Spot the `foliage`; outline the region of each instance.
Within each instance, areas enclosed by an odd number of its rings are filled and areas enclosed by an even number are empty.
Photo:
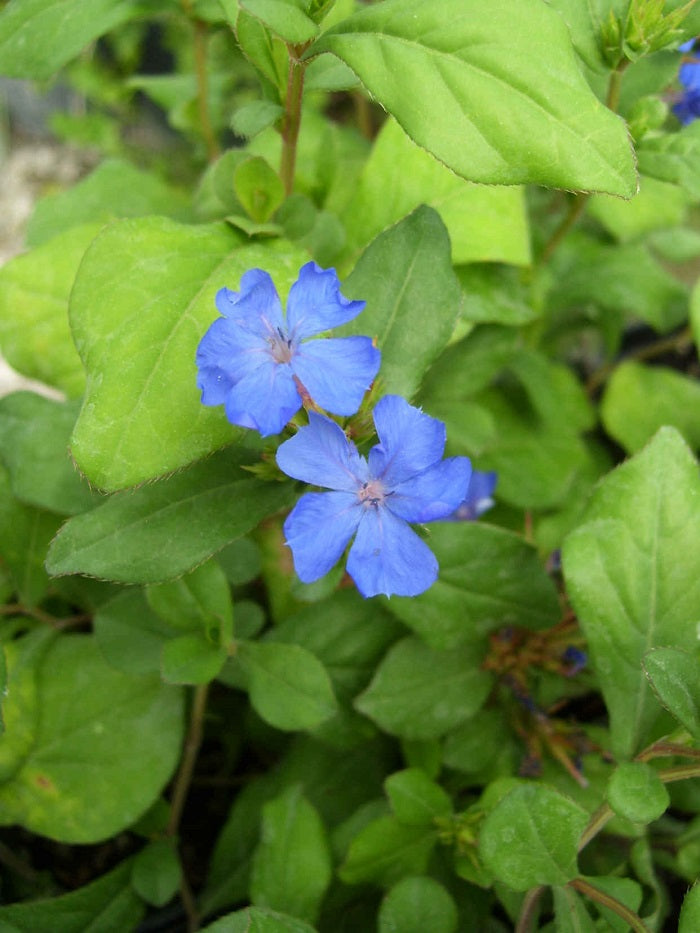
[[[162,929],[291,933],[500,931],[697,929],[700,807],[699,549],[700,345],[700,122],[698,116],[700,5],[682,0],[528,0],[478,0],[14,0],[0,9],[0,71],[9,78],[68,85],[85,106],[51,120],[56,135],[91,150],[96,167],[72,188],[41,197],[28,224],[25,251],[0,269],[0,349],[10,365],[53,390],[49,397],[20,391],[0,399],[0,930],[57,931]],[[170,64],[155,75],[146,60],[154,41]],[[161,121],[150,143],[132,131],[146,119]]]

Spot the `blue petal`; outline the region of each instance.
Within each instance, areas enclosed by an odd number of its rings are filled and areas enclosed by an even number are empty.
[[[357,531],[357,535],[348,555],[347,571],[354,580],[360,593],[365,597],[383,594],[387,595],[416,596],[428,589],[437,580],[438,566],[435,556],[417,534],[402,520],[393,515],[387,508],[365,508]]]
[[[302,404],[290,367],[285,364],[277,364],[271,359],[235,384],[228,393],[225,404],[226,416],[231,423],[257,430],[263,437],[279,433],[297,412]]]
[[[268,345],[259,336],[243,331],[226,318],[218,318],[209,328],[199,343],[196,354],[196,363],[199,370],[197,383],[202,392],[202,402],[206,405],[216,405],[224,403],[228,391],[236,382],[268,361],[270,357]]]
[[[357,316],[365,308],[366,301],[351,301],[339,293],[340,284],[334,268],[325,270],[313,262],[309,262],[301,268],[298,279],[291,288],[287,305],[287,318],[289,333],[299,340],[309,336],[313,336],[343,324]]]
[[[284,522],[286,542],[292,550],[295,569],[300,579],[307,584],[313,582],[327,573],[341,557],[361,518],[362,509],[355,495],[343,492],[305,493]]]
[[[292,368],[314,401],[322,408],[339,415],[352,415],[357,411],[379,368],[381,355],[368,337],[333,338],[312,340],[302,344],[294,355]]]
[[[277,334],[279,328],[286,333],[286,329],[279,297],[269,274],[259,269],[248,270],[242,277],[240,293],[226,288],[220,289],[216,296],[216,306],[220,313],[243,329],[255,334],[264,339],[273,334]]]
[[[381,399],[375,407],[374,420],[380,443],[370,450],[369,459],[370,472],[373,477],[382,479],[386,488],[391,488],[421,472],[441,459],[446,439],[446,431],[443,423],[423,413],[399,396],[387,395]]]
[[[466,497],[471,473],[471,464],[467,457],[454,457],[441,461],[414,477],[394,487],[392,494],[385,501],[386,506],[396,515],[408,522],[427,522],[444,518],[452,514]]]
[[[354,444],[348,440],[341,428],[330,419],[314,412],[309,412],[309,425],[299,429],[295,436],[285,442],[278,448],[276,460],[279,466],[287,475],[311,484],[355,494],[360,486],[367,478],[367,463],[359,454]]]
[[[697,91],[700,90],[700,62],[687,62],[681,65],[679,71],[679,82],[688,89]]]

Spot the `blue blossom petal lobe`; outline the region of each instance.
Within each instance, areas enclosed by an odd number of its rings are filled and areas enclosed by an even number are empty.
[[[394,487],[391,495],[384,500],[387,508],[400,518],[410,522],[428,522],[444,518],[453,513],[466,496],[471,473],[471,464],[467,457],[454,457],[439,462],[413,477]]]
[[[339,415],[351,415],[358,411],[365,393],[369,388],[379,369],[381,354],[372,344],[370,338],[359,336],[322,339],[305,342],[299,348],[293,360],[294,371],[315,402],[322,408]]]
[[[243,330],[227,318],[219,318],[212,323],[200,342],[196,354],[196,362],[198,369],[197,385],[202,391],[202,403],[206,405],[216,405],[223,404],[230,388],[238,381],[269,360],[269,355],[257,336]]]
[[[257,430],[263,437],[279,433],[300,408],[302,403],[289,366],[277,364],[270,357],[269,360],[239,381],[230,389],[225,402],[226,416],[231,423]]]
[[[407,596],[416,596],[428,589],[437,580],[438,566],[436,558],[419,536],[402,520],[387,509],[371,508],[365,509],[348,556],[347,571],[355,582],[360,593],[366,598],[381,594]]]
[[[442,458],[446,437],[445,427],[442,422],[427,415],[399,396],[387,395],[377,403],[374,413],[374,420],[380,443],[371,450],[369,456],[370,473],[374,476],[381,477],[387,486],[394,486],[424,470]]]
[[[298,279],[291,288],[287,304],[287,318],[289,330],[298,339],[313,336],[350,321],[362,311],[366,302],[349,300],[340,294],[340,285],[335,269],[323,269],[314,262],[309,262],[301,268]]]
[[[457,520],[476,520],[494,505],[493,495],[497,482],[497,475],[495,471],[486,472],[473,470],[466,497],[452,517]]]
[[[269,273],[259,269],[252,269],[242,275],[240,292],[236,292],[226,288],[220,289],[216,296],[216,308],[225,317],[234,321],[238,326],[257,334],[264,339],[271,332],[275,332],[278,327],[284,328],[285,324],[279,297]]]
[[[326,574],[341,557],[361,518],[362,510],[355,495],[343,492],[307,493],[299,501],[287,518],[284,524],[286,543],[291,547],[296,573],[303,583],[311,583]]]
[[[279,468],[288,475],[313,485],[324,486],[331,489],[355,493],[367,478],[367,463],[359,454],[354,444],[348,440],[341,428],[332,420],[314,412],[309,412],[309,426],[301,427],[295,436],[280,445],[276,457]]]

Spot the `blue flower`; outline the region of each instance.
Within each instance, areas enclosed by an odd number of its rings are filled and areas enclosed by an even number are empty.
[[[400,397],[389,395],[381,399],[373,412],[378,441],[365,460],[335,421],[310,411],[309,424],[278,448],[277,463],[287,475],[334,491],[304,494],[285,521],[284,530],[299,578],[307,584],[318,579],[332,569],[355,534],[348,556],[347,570],[363,596],[388,595],[416,596],[430,587],[437,578],[438,562],[424,541],[406,523],[421,523],[443,518],[452,513],[466,496],[472,465],[465,456],[442,460],[446,436],[444,423],[426,415]]]
[[[473,470],[466,497],[450,518],[456,520],[476,520],[495,504],[492,496],[497,483],[497,473]]]
[[[231,423],[256,430],[263,436],[279,433],[309,397],[318,406],[340,416],[356,413],[379,368],[380,354],[369,337],[356,336],[315,340],[307,339],[353,319],[364,309],[365,301],[350,301],[341,294],[335,269],[323,269],[310,261],[301,268],[298,279],[290,290],[285,321],[279,297],[269,274],[257,268],[243,274],[239,293],[223,287],[216,295],[216,305],[221,315],[209,328],[197,348],[198,384],[204,405],[225,405],[226,416]]]
[[[679,99],[672,106],[672,110],[680,122],[684,125],[688,125],[700,116],[700,60],[686,61],[681,66],[679,72],[679,81],[685,90]]]

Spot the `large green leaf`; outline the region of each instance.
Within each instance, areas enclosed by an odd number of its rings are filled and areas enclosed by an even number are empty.
[[[595,491],[583,525],[567,537],[562,554],[569,596],[589,643],[591,658],[609,711],[613,748],[620,757],[631,757],[649,738],[662,709],[648,685],[642,664],[647,651],[664,646],[692,649],[697,643],[697,620],[700,616],[700,586],[696,557],[700,544],[700,481],[697,464],[677,431],[664,427],[641,452],[608,476]]]
[[[240,470],[240,453],[225,449],[205,461],[160,482],[116,495],[91,511],[75,516],[64,525],[52,543],[45,565],[52,575],[80,573],[125,583],[156,583],[174,578],[191,569],[255,526],[261,519],[287,505],[292,499],[291,484],[270,483],[248,478],[249,474]]]
[[[9,261],[0,271],[0,347],[7,361],[23,375],[42,381],[74,397],[82,393],[85,383],[83,367],[74,346],[68,323],[68,301],[78,267],[88,246],[100,230],[100,224],[88,224],[73,228],[40,247]]]
[[[529,236],[522,189],[474,185],[457,176],[425,151],[414,145],[396,122],[390,118],[380,130],[361,176],[358,186],[343,215],[348,241],[348,252],[353,255],[378,234],[423,203],[432,207],[440,213],[450,236],[452,259],[455,264],[482,261],[499,261],[522,265],[530,261]]]
[[[538,629],[549,627],[557,621],[560,612],[556,591],[534,549],[519,535],[487,524],[466,522],[441,522],[430,525],[429,545],[438,558],[440,569],[438,581],[425,593],[415,598],[392,597],[387,607],[434,648],[450,649],[462,642],[474,642],[501,626],[510,625]]]
[[[5,933],[36,933],[40,930],[50,930],[54,933],[106,933],[110,930],[135,929],[144,913],[144,904],[130,885],[132,862],[129,858],[110,872],[85,886],[61,896],[0,907],[0,928]]]
[[[400,394],[409,399],[415,394],[428,367],[447,343],[455,325],[461,302],[461,290],[451,265],[449,236],[438,214],[430,208],[421,206],[394,227],[378,236],[365,251],[344,286],[343,293],[353,298],[367,300],[367,306],[363,314],[342,329],[341,333],[366,334],[375,338],[383,356],[378,380],[383,392]]]
[[[595,190],[631,198],[636,189],[636,172],[625,125],[599,102],[581,75],[564,22],[540,0],[506,0],[490,5],[486,17],[481,0],[443,0],[439,3],[426,3],[422,0],[387,0],[350,16],[318,39],[307,52],[308,57],[328,50],[343,60],[355,71],[372,95],[395,117],[410,137],[459,174],[473,181],[495,184],[535,183],[577,190]]]
[[[18,78],[46,79],[79,53],[84,46],[106,32],[134,17],[142,4],[132,0],[17,0],[5,7],[0,16],[0,57],[3,75]]]
[[[241,239],[225,226],[183,226],[163,218],[153,217],[115,222],[98,237],[82,262],[71,298],[71,320],[75,341],[88,373],[86,396],[72,439],[72,453],[81,470],[98,486],[112,491],[172,471],[208,453],[244,433],[228,424],[221,408],[202,407],[196,383],[195,354],[199,340],[217,315],[214,303],[215,294],[222,285],[237,289],[243,273],[254,266],[268,270],[282,293],[288,288],[306,257],[291,246],[241,245]]]
[[[179,757],[182,732],[182,694],[177,688],[165,686],[156,678],[131,678],[112,669],[103,661],[92,636],[73,635],[58,637],[36,661],[35,716],[31,746],[22,753],[20,767],[0,785],[0,821],[4,824],[19,823],[32,831],[67,843],[92,843],[105,839],[130,826],[155,800],[170,777]],[[7,716],[14,702],[13,679],[14,666],[11,661]],[[0,747],[18,742],[13,729],[0,739]]]

